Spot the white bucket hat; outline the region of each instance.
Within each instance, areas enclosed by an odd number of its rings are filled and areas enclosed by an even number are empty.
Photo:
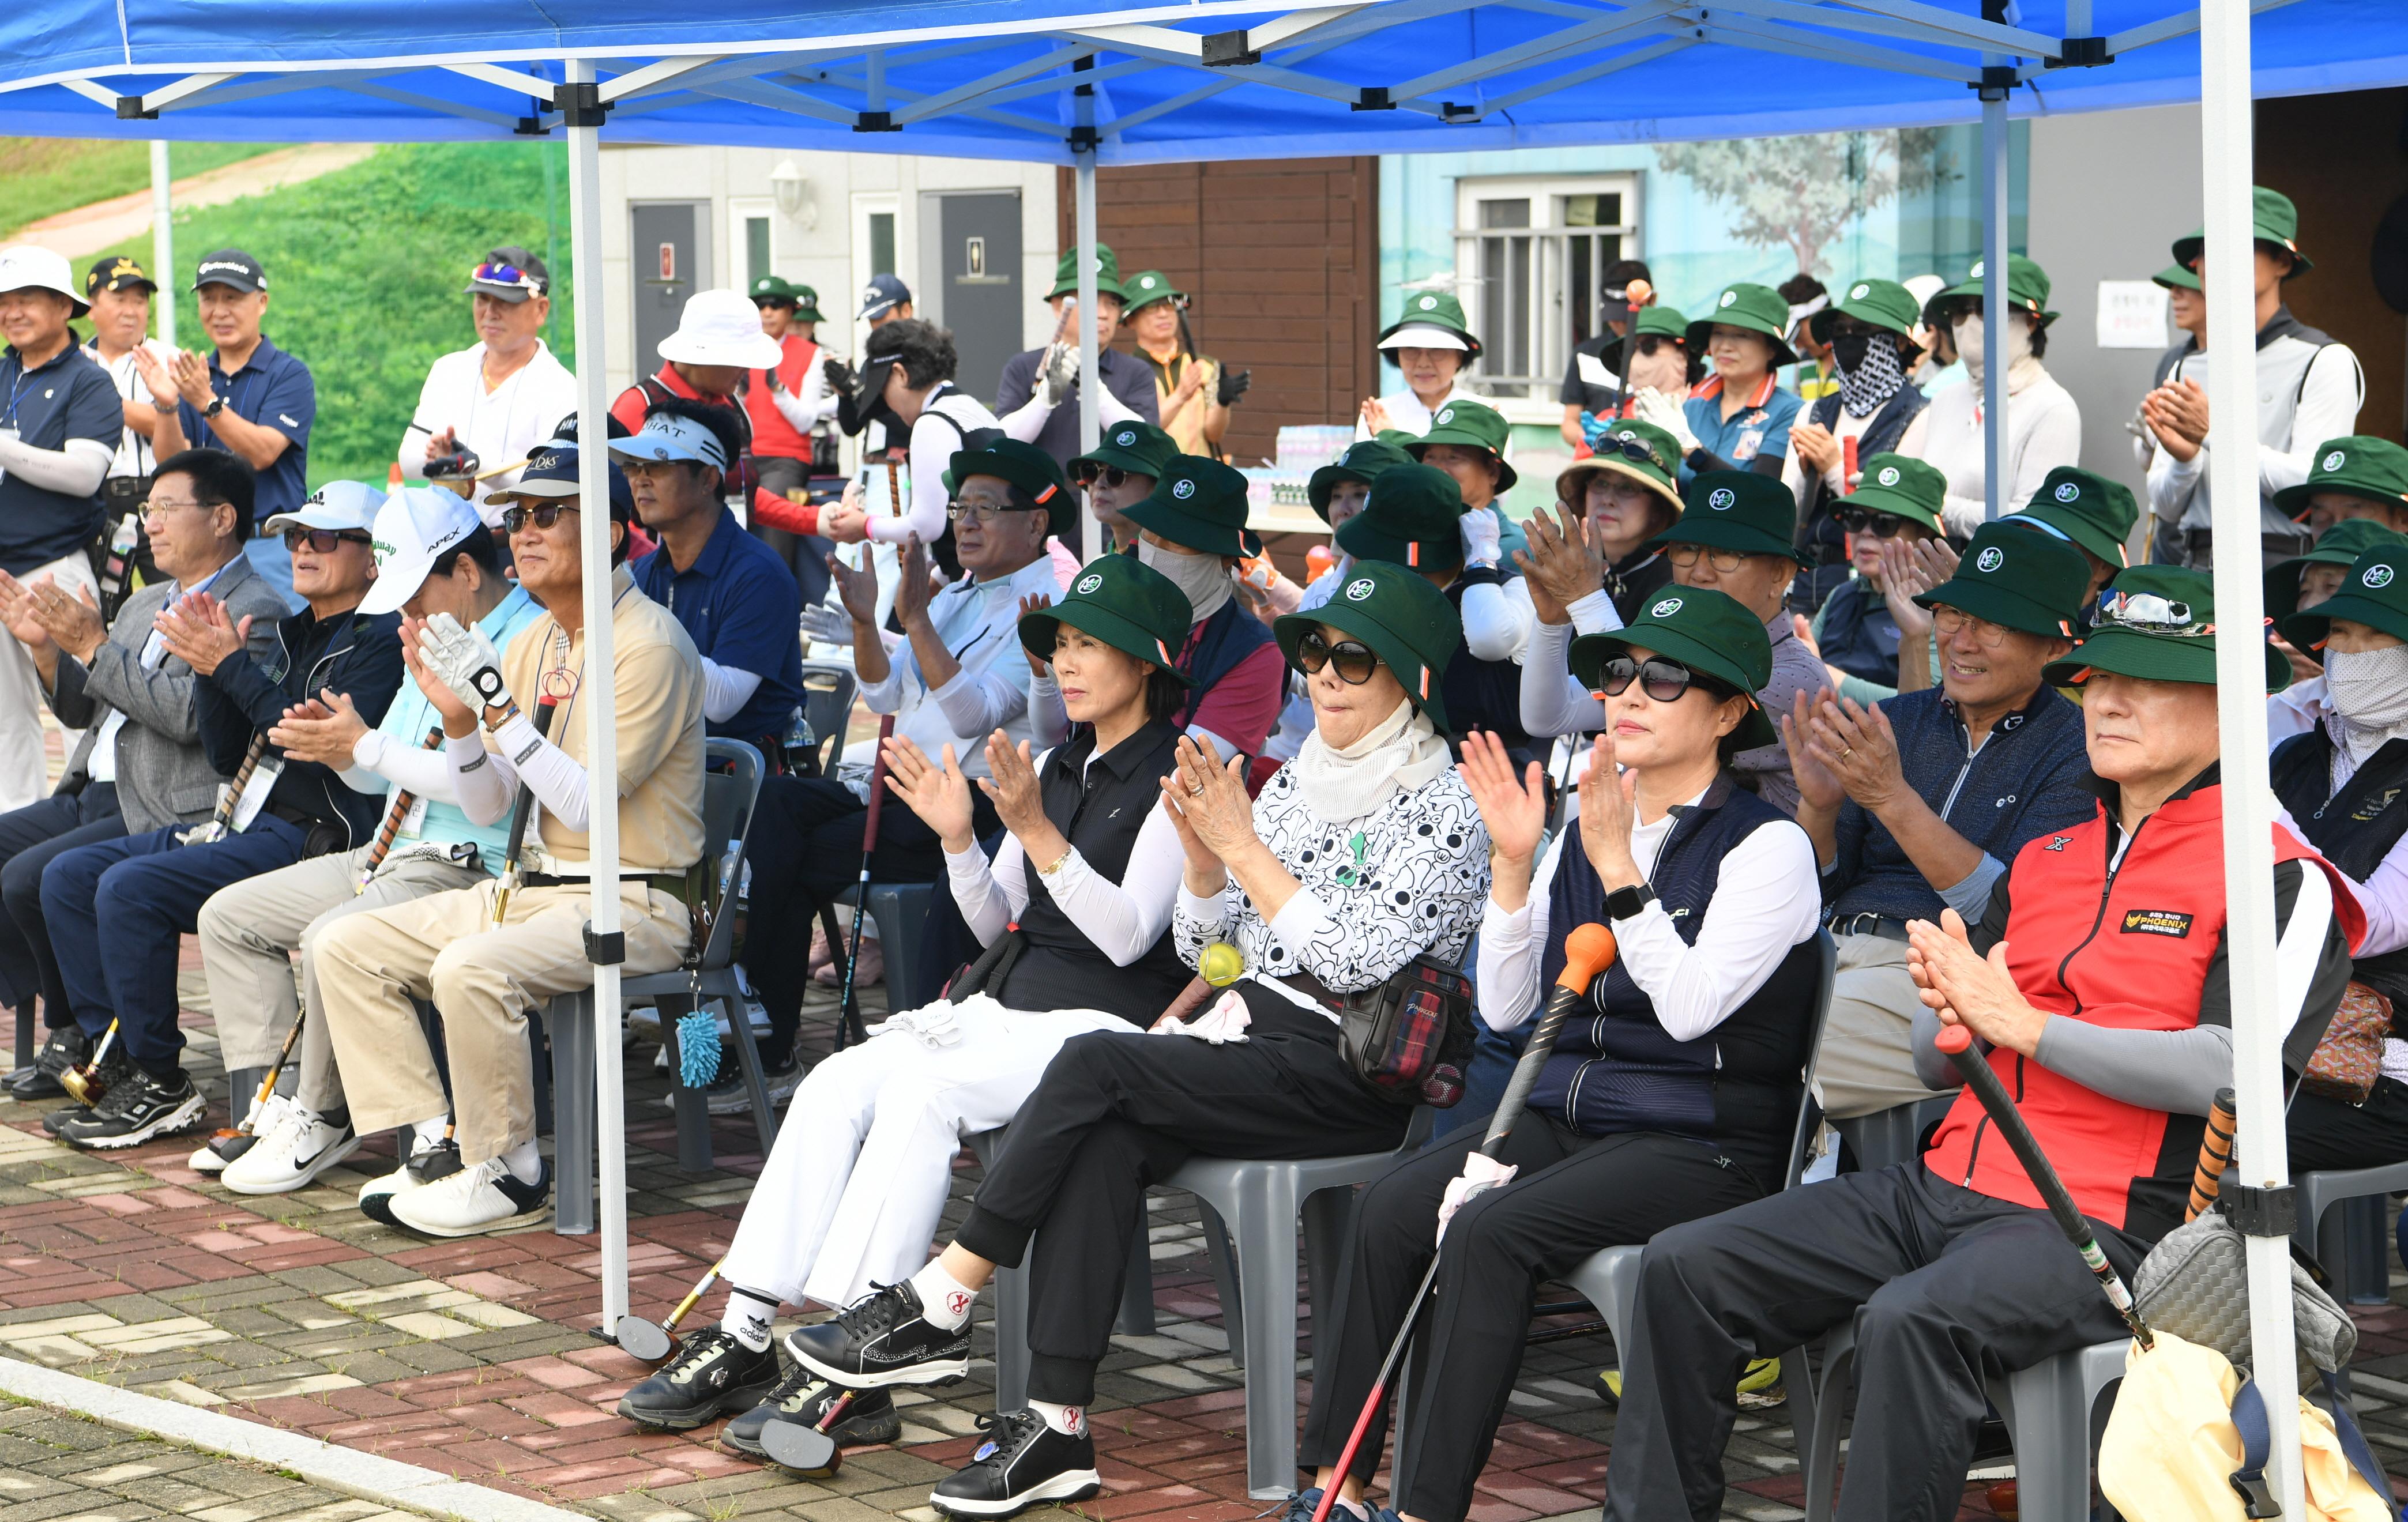
[[[72,270],[65,257],[45,247],[28,244],[0,249],[0,292],[29,289],[51,290],[68,298],[72,306],[72,317],[83,317],[90,307],[74,281]]]
[[[692,364],[762,369],[777,366],[784,357],[783,346],[762,331],[758,310],[745,294],[727,289],[695,292],[685,304],[678,329],[655,347],[662,360]]]

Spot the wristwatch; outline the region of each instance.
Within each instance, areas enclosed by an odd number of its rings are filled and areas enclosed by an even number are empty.
[[[1630,919],[1641,914],[1649,903],[1656,901],[1656,895],[1651,885],[1641,883],[1614,889],[1607,893],[1605,901],[1609,917],[1617,920]]]
[[[213,396],[208,406],[202,409],[201,416],[206,420],[214,420],[226,406],[226,399],[223,395]]]

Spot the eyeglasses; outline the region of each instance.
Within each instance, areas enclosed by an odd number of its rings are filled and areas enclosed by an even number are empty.
[[[982,527],[995,521],[1004,513],[1032,511],[1015,506],[953,502],[948,505],[945,516],[953,523]]]
[[[506,535],[514,535],[523,531],[531,522],[538,531],[549,531],[556,524],[561,514],[580,512],[580,508],[576,505],[568,503],[547,503],[534,506],[515,505],[506,509],[502,516],[502,524]]]
[[[156,519],[174,510],[193,508],[206,509],[218,504],[205,504],[195,500],[175,500],[154,497],[146,500],[141,509],[142,516],[146,519]]]
[[[1118,466],[1082,462],[1076,469],[1074,480],[1082,489],[1090,487],[1099,480],[1109,489],[1118,489],[1125,485],[1138,474]]]
[[[1934,632],[1942,640],[1952,639],[1961,632],[1969,632],[1974,643],[1982,648],[1996,649],[2003,645],[2011,632],[2007,627],[1969,614],[1951,606],[1941,605],[1932,608]]]
[[[470,276],[472,282],[490,285],[512,286],[540,293],[546,289],[544,283],[536,277],[508,263],[487,262],[477,265]]]
[[[1909,526],[1912,520],[1896,515],[1860,508],[1848,510],[1841,515],[1841,519],[1847,531],[1853,533],[1870,533],[1874,538],[1885,540],[1896,537]]]
[[[1343,640],[1333,646],[1317,631],[1305,633],[1297,642],[1297,661],[1308,675],[1317,675],[1326,666],[1334,666],[1340,679],[1349,685],[1360,686],[1369,681],[1381,661],[1367,646],[1354,640]]]
[[[367,544],[371,542],[369,534],[338,531],[300,527],[292,527],[284,531],[282,537],[289,551],[298,551],[306,543],[310,549],[321,554],[332,553],[341,542]]]
[[[1692,568],[1702,558],[1717,572],[1727,574],[1739,571],[1752,556],[1748,552],[1715,548],[1693,544],[1677,544],[1667,548],[1666,556],[1675,567],[1683,569]]]
[[[1651,657],[1642,663],[1627,655],[1609,658],[1600,669],[1598,688],[1606,696],[1621,696],[1636,679],[1650,701],[1668,704],[1678,701],[1699,678],[1684,664],[1661,657]]]

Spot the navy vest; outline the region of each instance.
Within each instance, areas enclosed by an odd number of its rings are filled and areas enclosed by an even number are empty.
[[[2276,746],[2270,760],[2271,780],[2277,796],[2312,846],[2354,881],[2365,882],[2408,832],[2408,741],[2390,740],[2366,760],[2336,793],[2329,789],[2333,744],[2322,725]],[[2408,948],[2355,960],[2351,976],[2395,1002],[2395,1034],[2402,1015],[2408,1015]]]
[[[1845,673],[1894,690],[1899,684],[1899,653],[1901,635],[1884,597],[1860,577],[1843,582],[1829,594],[1818,640],[1823,661]]]
[[[1618,961],[1592,984],[1584,1006],[1566,1023],[1529,1099],[1531,1105],[1591,1137],[1643,1131],[1719,1143],[1769,1189],[1778,1188],[1799,1102],[1820,964],[1812,937],[1794,946],[1760,988],[1705,1037],[1675,1041],[1657,1021],[1651,1000]],[[1680,937],[1694,945],[1726,856],[1757,829],[1797,827],[1774,806],[1732,783],[1727,772],[1696,806],[1682,809],[1649,879]],[[1607,921],[1603,888],[1575,828],[1569,830],[1550,891],[1548,944],[1541,961],[1542,989],[1552,989],[1565,964],[1565,937],[1578,924]]]
[[[1449,738],[1457,738],[1474,729],[1494,732],[1518,761],[1537,757],[1534,742],[1522,724],[1520,714],[1520,666],[1510,660],[1482,660],[1458,646],[1445,669],[1440,688],[1452,729]],[[1508,578],[1492,567],[1463,572],[1444,591],[1460,619],[1463,597],[1472,586],[1501,583]]]
[[[1182,728],[1192,721],[1209,690],[1254,651],[1276,638],[1268,625],[1244,610],[1233,594],[1214,614],[1203,621],[1200,631],[1193,630],[1177,665],[1193,682],[1177,718]],[[1169,769],[1167,765],[1156,775],[1165,775]]]

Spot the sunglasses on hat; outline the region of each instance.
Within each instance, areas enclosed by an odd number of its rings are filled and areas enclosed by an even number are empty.
[[[367,533],[294,526],[287,528],[281,535],[289,552],[298,551],[305,544],[317,554],[333,553],[338,545],[345,542],[366,544],[372,541]]]
[[[1333,646],[1317,630],[1303,634],[1297,644],[1297,662],[1308,675],[1317,675],[1326,666],[1334,665],[1339,678],[1349,685],[1360,686],[1369,681],[1380,661],[1367,646],[1353,640],[1342,640]]]
[[[1840,518],[1847,531],[1853,533],[1870,533],[1877,539],[1889,539],[1897,536],[1907,527],[1911,520],[1896,515],[1861,508],[1846,510]]]
[[[506,509],[501,519],[506,535],[514,535],[520,533],[531,522],[540,531],[549,531],[555,525],[562,514],[581,511],[578,505],[567,503],[547,503],[537,505],[515,505]]]
[[[491,285],[512,286],[541,293],[545,287],[536,277],[509,263],[501,262],[485,262],[476,266],[470,277],[473,282]]]
[[[1649,466],[1660,472],[1666,468],[1647,443],[1636,437],[1610,437],[1600,440],[1591,452],[1598,457],[1616,455],[1641,464]]]
[[[1606,696],[1620,696],[1637,679],[1646,696],[1653,701],[1667,704],[1678,701],[1698,679],[1689,667],[1665,657],[1650,657],[1643,663],[1626,654],[1609,658],[1600,668],[1598,688]]]

